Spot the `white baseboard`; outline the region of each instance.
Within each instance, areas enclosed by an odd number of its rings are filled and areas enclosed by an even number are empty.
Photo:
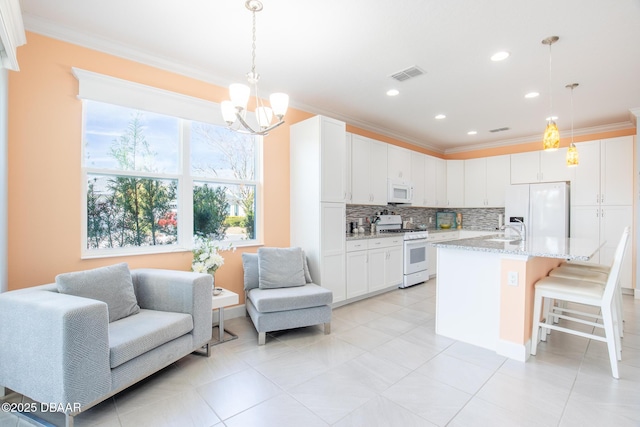
[[[496,353],[499,355],[504,356],[517,361],[526,362],[530,356],[531,345],[531,341],[529,340],[524,344],[518,344],[511,342],[503,340],[498,340],[496,348]]]
[[[241,317],[245,317],[246,313],[246,309],[244,304],[239,305],[227,308],[224,309],[224,317],[225,321],[234,318]],[[217,324],[219,319],[218,318],[218,308],[213,311],[213,324]]]

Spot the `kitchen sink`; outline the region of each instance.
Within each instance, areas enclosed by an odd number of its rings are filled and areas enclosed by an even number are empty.
[[[486,241],[495,242],[514,242],[522,240],[520,238],[506,237],[499,237],[497,238],[492,238],[486,239]]]

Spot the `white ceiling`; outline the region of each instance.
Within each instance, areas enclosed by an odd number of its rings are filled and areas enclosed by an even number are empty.
[[[555,34],[561,38],[552,48],[552,81],[553,111],[563,136],[569,136],[571,124],[570,91],[564,86],[576,82],[581,85],[574,91],[574,126],[578,133],[632,127],[629,110],[640,106],[640,0],[394,0],[263,0],[264,10],[257,14],[257,70],[262,76],[260,87],[263,96],[274,90],[289,93],[293,107],[345,120],[353,125],[444,152],[537,140],[541,138],[549,112],[549,49],[540,41]],[[244,6],[244,0],[21,0],[25,29],[224,85],[243,81],[251,60],[251,14]],[[399,84],[389,75],[415,65],[426,71],[424,75]],[[508,50],[512,55],[503,62],[493,62],[488,58],[498,50]],[[401,94],[393,98],[384,95],[389,88],[397,88]],[[534,90],[542,94],[536,99],[524,99],[524,94]],[[492,134],[488,130],[507,126],[511,130]],[[446,113],[446,120],[434,120],[435,114]],[[477,135],[467,136],[468,130],[477,130]]]

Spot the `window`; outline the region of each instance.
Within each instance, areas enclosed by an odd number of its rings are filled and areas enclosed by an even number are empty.
[[[80,96],[83,100],[83,180],[85,197],[83,201],[83,257],[163,252],[190,248],[193,235],[207,236],[216,240],[233,241],[235,245],[254,244],[258,241],[257,223],[260,189],[260,158],[261,138],[239,134],[211,121],[210,117],[217,118],[215,104],[74,69],[80,83]],[[176,109],[176,97],[184,104]],[[195,120],[206,117],[208,122]],[[115,99],[114,91],[122,95]]]

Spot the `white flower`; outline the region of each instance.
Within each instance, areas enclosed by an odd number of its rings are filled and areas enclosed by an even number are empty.
[[[199,237],[196,237],[193,252],[192,270],[195,272],[207,273],[211,274],[215,273],[218,268],[224,265],[224,258],[220,255],[219,251],[228,250],[234,250],[237,249],[230,244],[226,248],[222,249],[216,242]]]
[[[205,265],[202,263],[194,263],[192,266],[193,271],[195,272],[202,273],[206,273],[207,271]]]

